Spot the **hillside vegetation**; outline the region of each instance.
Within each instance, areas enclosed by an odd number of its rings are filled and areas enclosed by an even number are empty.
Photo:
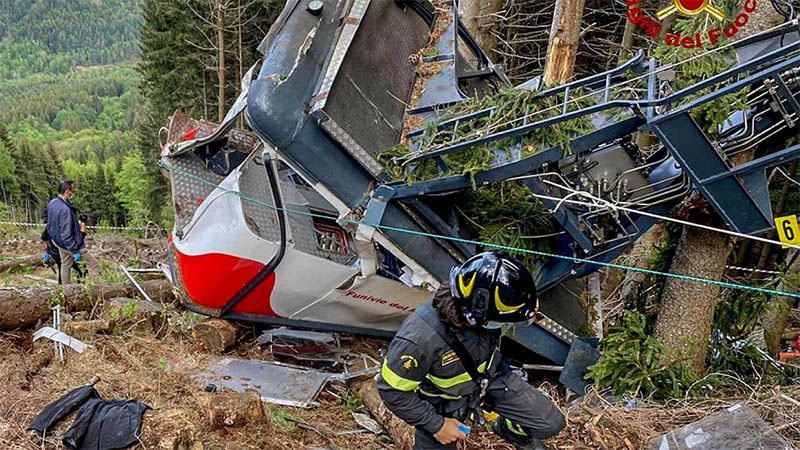
[[[141,189],[120,177],[120,173],[129,174],[142,183],[145,191],[152,190],[155,179],[146,176],[146,164],[136,144],[134,125],[138,102],[134,90],[140,77],[134,67],[138,59],[138,31],[141,19],[141,0],[5,0],[0,11],[0,164],[0,212],[10,219],[36,221],[41,219],[45,203],[55,195],[58,180],[67,177],[78,181],[78,195],[74,201],[91,223],[118,225],[147,223],[150,214],[141,207],[142,199],[132,198]]]

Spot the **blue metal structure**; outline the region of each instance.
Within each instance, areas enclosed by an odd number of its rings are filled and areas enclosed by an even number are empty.
[[[409,132],[412,152],[400,161],[411,174],[425,161],[435,160],[443,176],[416,183],[392,182],[378,161],[378,155],[400,142],[407,116],[419,116],[424,123],[436,119],[444,110],[475,95],[491,94],[505,88],[538,90],[537,79],[514,88],[461,24],[453,6],[449,24],[436,45],[436,54],[422,59],[439,65],[439,71],[425,81],[425,88],[414,107],[408,107],[417,73],[408,56],[425,46],[436,12],[426,0],[321,0],[322,8],[310,10],[305,0],[290,0],[259,48],[265,58],[240,107],[252,129],[309,185],[335,206],[343,219],[364,223],[352,233],[378,237],[382,251],[425,271],[437,280],[446,280],[451,266],[463,261],[477,250],[473,245],[438,237],[463,238],[450,197],[473,188],[514,179],[523,184],[552,211],[552,220],[563,232],[555,240],[554,251],[565,257],[543,260],[536,276],[541,293],[598,269],[596,262],[610,262],[654,223],[654,218],[614,209],[615,205],[665,216],[695,189],[706,198],[731,230],[752,235],[763,234],[773,226],[765,169],[800,158],[800,147],[785,147],[785,142],[796,134],[800,111],[800,39],[794,26],[745,39],[733,46],[739,61],[728,70],[675,93],[664,88],[670,68],[645,59],[642,52],[618,68],[536,93],[539,100],[552,102],[557,114],[531,113],[512,119],[509,126],[421,150],[424,129]],[[691,117],[694,109],[725,96],[747,90],[747,108],[733,115],[713,142]],[[523,157],[520,146],[532,132],[581,118],[590,120],[594,130],[534,154]],[[515,339],[558,364],[566,358],[568,341],[552,325],[515,330]],[[498,155],[490,169],[473,175],[449,175],[445,156],[481,145],[491,147]],[[495,113],[493,107],[437,122],[437,130],[454,130]],[[636,145],[633,134],[652,131],[659,141],[658,149],[648,153]],[[730,158],[742,149],[755,151],[753,161],[734,167]],[[631,86],[636,95],[622,95],[615,89],[622,83]],[[570,203],[569,198],[588,201]]]

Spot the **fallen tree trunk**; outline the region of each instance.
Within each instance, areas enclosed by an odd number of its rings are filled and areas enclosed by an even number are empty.
[[[395,415],[385,407],[380,397],[375,382],[370,378],[365,380],[355,381],[350,383],[350,388],[359,395],[370,414],[388,433],[392,438],[398,450],[411,450],[414,444],[414,429]]]
[[[96,302],[117,297],[130,297],[139,295],[138,291],[132,286],[126,283],[86,285],[77,284],[62,286],[42,286],[11,288],[0,289],[0,331],[4,331],[27,327],[34,325],[41,319],[48,319],[51,315],[51,307],[59,303],[69,312],[90,310]],[[175,298],[171,284],[165,280],[141,281],[141,286],[154,301],[169,302],[174,302]]]
[[[0,273],[4,273],[13,271],[25,266],[29,266],[40,265],[42,260],[40,255],[31,255],[22,257],[5,260],[0,261]]]

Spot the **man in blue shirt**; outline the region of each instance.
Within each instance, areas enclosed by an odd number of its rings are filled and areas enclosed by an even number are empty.
[[[61,260],[60,277],[63,284],[71,284],[71,269],[74,264],[80,264],[93,265],[93,259],[86,252],[84,239],[77,211],[70,201],[75,195],[74,183],[70,180],[64,180],[59,185],[59,195],[48,203],[47,210],[47,232],[59,251],[59,255]]]

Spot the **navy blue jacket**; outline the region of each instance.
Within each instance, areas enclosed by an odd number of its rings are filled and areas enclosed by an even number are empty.
[[[84,244],[84,237],[80,230],[78,215],[76,210],[67,200],[57,197],[49,202],[47,208],[47,230],[53,241],[59,247],[76,253]]]

